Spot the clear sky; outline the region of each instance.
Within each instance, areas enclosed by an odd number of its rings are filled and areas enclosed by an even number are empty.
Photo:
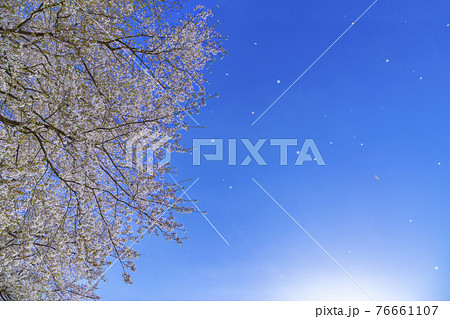
[[[369,300],[369,295],[376,300],[449,300],[450,296],[450,133],[450,2],[446,0],[379,0],[255,125],[251,125],[375,0],[287,0],[218,0],[206,2],[211,7],[218,3],[214,18],[222,21],[217,31],[230,38],[223,43],[230,55],[214,64],[214,72],[208,76],[210,93],[219,93],[220,97],[213,100],[194,117],[204,128],[193,129],[184,135],[183,145],[192,147],[192,138],[223,139],[225,144],[225,161],[207,161],[203,157],[201,166],[193,166],[191,155],[174,155],[172,162],[179,170],[176,180],[200,179],[188,192],[229,244],[228,245],[199,213],[178,216],[186,226],[189,239],[182,246],[153,237],[147,237],[136,247],[141,254],[131,287],[123,283],[119,263],[107,272],[109,282],[100,284],[99,295],[105,300]],[[304,139],[313,139],[327,165],[321,166],[309,161],[300,166],[293,165]],[[249,153],[240,140],[246,138],[254,144],[261,138],[267,139],[260,152],[268,166],[258,166],[254,159],[246,166],[239,165]],[[279,166],[279,147],[269,145],[269,140],[277,138],[298,139],[300,145],[288,147],[288,166]],[[237,166],[227,165],[229,139],[237,139]],[[259,183],[285,210],[281,209],[255,182]],[[204,147],[204,153],[213,153],[213,148]]]

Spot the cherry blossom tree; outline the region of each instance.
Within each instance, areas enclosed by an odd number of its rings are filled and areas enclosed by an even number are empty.
[[[0,298],[4,300],[74,300],[97,299],[95,292],[99,280],[106,279],[103,273],[114,260],[120,260],[125,281],[130,283],[130,272],[135,270],[134,261],[138,254],[131,246],[145,234],[159,234],[168,240],[182,241],[183,226],[175,221],[174,215],[191,211],[180,198],[181,186],[164,181],[164,175],[175,169],[167,165],[155,168],[150,175],[129,166],[125,159],[126,141],[143,130],[150,131],[154,141],[164,138],[164,147],[174,151],[183,151],[179,144],[181,131],[188,128],[186,116],[198,110],[210,96],[204,89],[206,72],[216,56],[222,56],[221,38],[210,24],[211,10],[198,6],[193,11],[184,9],[180,0],[0,0]]]

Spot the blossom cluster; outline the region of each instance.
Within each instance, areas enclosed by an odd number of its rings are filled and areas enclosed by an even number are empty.
[[[126,166],[124,153],[127,141],[143,129],[167,140],[165,147],[175,151],[183,151],[179,144],[181,130],[188,128],[184,117],[200,108],[209,96],[204,89],[205,75],[215,57],[222,55],[221,38],[208,23],[213,12],[200,6],[188,15],[177,0],[136,1],[118,0],[29,0],[2,1],[0,12],[0,298],[17,300],[57,300],[96,299],[95,289],[105,270],[112,261],[119,259],[126,281],[130,281],[129,272],[135,270],[134,260],[139,254],[129,246],[146,234],[162,234],[166,239],[181,242],[184,227],[175,221],[174,213],[191,212],[179,197],[180,186],[164,181],[164,174],[175,169],[168,166],[157,167],[151,176]]]

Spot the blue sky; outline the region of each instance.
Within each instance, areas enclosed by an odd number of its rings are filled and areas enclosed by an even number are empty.
[[[368,300],[367,291],[375,300],[450,300],[450,282],[449,232],[450,224],[450,135],[448,131],[450,116],[450,2],[441,0],[388,1],[379,0],[254,126],[250,125],[362,13],[371,5],[373,1],[340,0],[288,1],[224,0],[207,3],[209,7],[219,4],[214,17],[221,21],[217,31],[230,38],[223,43],[230,55],[214,64],[214,72],[208,76],[210,93],[219,93],[220,97],[211,101],[195,118],[205,128],[196,128],[184,134],[184,146],[191,147],[193,138],[222,139],[238,139],[237,157],[239,163],[249,154],[239,140],[246,137],[254,144],[259,138],[298,138],[300,146],[289,146],[287,167],[278,165],[279,149],[266,143],[260,151],[268,166],[257,166],[254,160],[247,166],[228,166],[226,161],[202,161],[202,165],[193,167],[190,155],[174,155],[172,162],[178,169],[177,180],[200,179],[188,192],[228,242],[229,247],[200,214],[178,216],[186,226],[189,239],[182,246],[153,237],[146,238],[136,247],[141,253],[131,287],[122,282],[119,264],[107,272],[109,282],[100,284],[99,295],[105,300]],[[326,164],[322,167],[311,161],[295,167],[296,153],[306,138],[314,140]],[[358,286],[252,179],[256,180],[363,288]]]

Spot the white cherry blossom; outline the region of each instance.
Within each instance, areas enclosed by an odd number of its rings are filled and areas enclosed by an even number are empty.
[[[185,16],[178,0],[135,1],[79,0],[9,0],[2,2],[0,13],[0,298],[7,300],[55,300],[96,299],[95,290],[99,279],[112,260],[119,258],[125,281],[130,282],[130,272],[135,270],[134,260],[139,253],[128,247],[149,229],[148,234],[158,234],[181,243],[183,227],[175,221],[173,213],[189,212],[179,197],[180,186],[165,182],[162,176],[174,167],[166,166],[156,167],[152,176],[126,166],[124,152],[127,139],[145,129],[156,135],[169,137],[165,147],[175,151],[183,151],[178,144],[180,130],[188,128],[185,119],[186,115],[197,111],[210,96],[204,91],[205,73],[216,55],[222,55],[221,38],[208,23],[213,12],[200,6]]]

